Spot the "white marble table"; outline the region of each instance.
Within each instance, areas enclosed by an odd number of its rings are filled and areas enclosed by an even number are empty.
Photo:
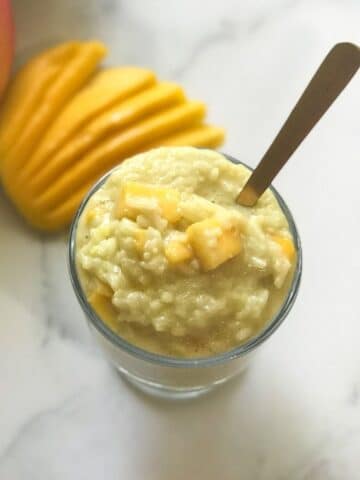
[[[65,260],[65,237],[46,238],[29,231],[0,193],[0,480],[120,480],[182,480],[195,478],[199,480],[356,480],[360,478],[360,321],[359,291],[360,275],[360,157],[360,74],[300,150],[276,182],[292,209],[302,235],[305,265],[301,294],[290,317],[261,352],[241,383],[236,381],[206,397],[185,403],[170,403],[149,398],[128,387],[104,361],[91,340],[68,281]],[[166,0],[16,0],[15,5],[20,57],[54,39],[74,37],[100,37],[111,45],[110,62],[133,63],[154,67],[162,78],[181,81],[191,95],[208,101],[211,119],[228,127],[228,140],[224,150],[254,166],[323,56],[336,41],[347,39],[360,42],[360,4],[358,0],[272,0],[172,1]]]

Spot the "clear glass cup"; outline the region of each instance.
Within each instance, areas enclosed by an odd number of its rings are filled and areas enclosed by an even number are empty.
[[[302,270],[302,253],[299,235],[293,218],[283,199],[273,187],[270,187],[287,219],[294,241],[297,254],[297,261],[291,285],[284,302],[278,312],[264,327],[258,334],[239,346],[229,351],[206,358],[186,359],[165,356],[146,351],[128,342],[112,331],[102,320],[90,305],[82,288],[76,268],[76,238],[78,221],[91,196],[100,188],[112,172],[111,170],[99,180],[87,194],[79,208],[71,226],[69,242],[69,270],[72,284],[78,300],[84,312],[92,333],[107,358],[127,380],[145,392],[175,398],[182,398],[193,397],[206,392],[243,372],[251,358],[260,345],[271,336],[284,320],[294,304],[299,288]],[[248,166],[228,155],[224,155],[230,162],[242,164],[248,168]]]

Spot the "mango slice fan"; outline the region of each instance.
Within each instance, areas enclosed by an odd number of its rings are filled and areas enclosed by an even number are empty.
[[[106,55],[106,46],[96,41],[78,42],[72,41],[51,48],[31,59],[15,75],[0,106],[0,176],[5,191],[27,222],[34,227],[46,231],[56,231],[65,228],[71,221],[82,199],[90,187],[107,171],[131,155],[161,146],[188,146],[215,148],[222,144],[224,139],[224,129],[205,123],[206,107],[202,102],[187,99],[183,89],[177,84],[158,80],[151,70],[135,66],[100,68],[99,64]]]

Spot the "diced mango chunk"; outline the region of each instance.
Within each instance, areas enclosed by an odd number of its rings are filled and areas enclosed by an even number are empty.
[[[90,304],[99,316],[107,326],[116,331],[117,327],[117,319],[116,312],[109,298],[94,290],[90,295],[88,299]]]
[[[112,297],[114,292],[113,291],[111,287],[107,284],[99,280],[97,280],[97,285],[96,292],[100,295],[111,298]]]
[[[277,235],[272,235],[272,239],[280,246],[282,251],[290,261],[292,261],[295,255],[295,248],[293,243],[292,240],[286,237],[281,236]]]
[[[146,240],[147,234],[146,235],[146,230],[142,229],[137,229],[134,233],[135,244],[136,250],[140,253],[142,253],[143,252]]]
[[[88,209],[86,213],[85,220],[86,218],[86,223],[90,224],[92,222],[96,215],[96,213],[95,209]]]
[[[165,255],[170,264],[175,265],[185,262],[189,260],[193,257],[193,252],[191,246],[187,241],[186,235],[184,241],[176,239],[170,240],[165,247]]]
[[[161,187],[152,185],[148,185],[129,181],[124,184],[121,189],[115,215],[120,218],[124,217],[136,219],[137,215],[155,212],[159,214],[171,223],[176,223],[180,217],[178,210],[180,195],[178,191],[170,188]]]
[[[242,246],[240,226],[234,222],[223,222],[215,217],[214,217],[195,223],[188,227],[187,232],[189,241],[202,268],[205,271],[213,270],[223,263],[239,254]]]

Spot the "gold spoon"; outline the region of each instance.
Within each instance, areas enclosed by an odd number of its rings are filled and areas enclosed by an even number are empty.
[[[360,64],[360,48],[351,43],[338,43],[330,51],[313,77],[276,137],[253,172],[236,199],[237,203],[246,206],[253,206],[297,148],[345,87],[359,68]]]

